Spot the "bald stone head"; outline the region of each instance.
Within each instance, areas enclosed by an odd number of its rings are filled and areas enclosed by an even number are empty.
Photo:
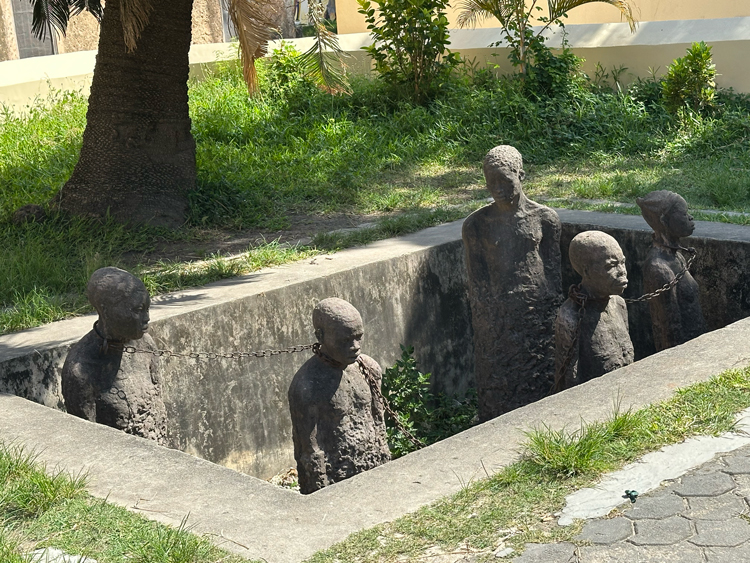
[[[87,285],[86,292],[88,300],[94,307],[99,315],[97,324],[99,331],[106,339],[119,342],[124,342],[140,339],[148,329],[149,317],[150,297],[142,281],[128,272],[114,267],[106,267],[97,270],[93,273]]]
[[[338,298],[327,298],[318,303],[313,310],[313,324],[316,338],[321,345],[321,351],[339,363],[345,365],[353,364],[357,359],[360,353],[363,334],[363,324],[361,316],[355,307],[346,301]]]
[[[687,202],[679,194],[665,190],[659,190],[650,193],[642,198],[637,198],[636,202],[641,209],[643,217],[656,233],[670,240],[677,240],[691,235],[695,228],[693,218],[688,212]]]
[[[522,157],[519,151],[510,145],[501,145],[495,147],[488,152],[483,161],[483,170],[488,189],[496,203],[502,206],[517,203],[522,191],[521,182],[525,176]]]
[[[574,270],[582,276],[582,287],[591,298],[603,298],[613,295],[621,295],[627,286],[627,272],[625,266],[625,258],[619,245],[613,237],[601,231],[586,231],[575,236],[569,246],[569,257]]]

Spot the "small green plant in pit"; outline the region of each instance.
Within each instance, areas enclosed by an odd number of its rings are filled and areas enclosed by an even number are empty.
[[[392,366],[385,370],[382,383],[383,394],[399,417],[399,422],[413,435],[428,445],[451,436],[468,428],[476,423],[477,411],[476,393],[471,389],[463,399],[450,398],[443,393],[432,394],[429,382],[431,374],[423,374],[418,370],[413,348],[401,345],[402,357]],[[401,457],[417,448],[396,425],[394,421],[386,418],[388,441],[393,458]]]
[[[562,509],[567,495],[578,488],[591,486],[602,472],[611,471],[665,445],[679,442],[692,435],[719,435],[734,428],[736,413],[750,406],[750,368],[727,371],[707,381],[679,390],[672,399],[634,411],[623,411],[615,405],[614,413],[601,422],[584,423],[572,432],[543,427],[529,433],[518,461],[487,478],[466,485],[457,493],[392,522],[353,534],[348,539],[309,558],[309,563],[332,563],[338,560],[371,563],[386,561],[423,561],[438,549],[449,553],[461,546],[480,551],[476,557],[492,560],[500,536],[507,547],[522,552],[526,543],[572,541],[580,531],[580,524],[567,527],[558,526],[554,514]]]
[[[714,108],[716,89],[715,83],[716,69],[712,59],[711,51],[712,47],[701,41],[697,43],[693,43],[685,56],[675,59],[668,69],[663,81],[662,94],[665,107],[671,112],[675,114],[686,109],[704,115]]]

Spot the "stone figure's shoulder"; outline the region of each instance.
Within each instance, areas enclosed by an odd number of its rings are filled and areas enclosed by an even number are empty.
[[[644,277],[659,282],[666,283],[672,280],[675,276],[674,272],[670,264],[670,260],[661,252],[652,249],[648,254],[644,262],[643,267]]]
[[[495,208],[493,204],[489,204],[471,213],[465,220],[462,227],[462,231],[465,233],[468,231],[475,230],[479,228],[494,214]]]
[[[557,212],[553,209],[545,205],[528,199],[528,207],[529,213],[536,215],[544,222],[550,223],[559,226],[561,223]]]
[[[370,357],[362,353],[359,357],[364,365],[370,370],[379,375],[382,375],[382,370],[380,366],[377,361]]]
[[[317,388],[317,381],[322,372],[326,367],[317,357],[313,356],[306,361],[298,370],[295,374],[290,385],[288,392],[288,398],[290,403],[303,401],[307,402]]]
[[[98,359],[100,353],[101,341],[94,331],[92,330],[70,348],[63,366],[63,375],[71,374],[79,374],[81,365]]]
[[[610,301],[609,306],[620,312],[623,316],[624,314],[627,318],[627,305],[625,300],[622,296],[618,295],[614,295],[610,297]]]
[[[578,324],[580,307],[571,299],[567,298],[560,308],[556,320],[556,327],[565,330],[574,330]]]

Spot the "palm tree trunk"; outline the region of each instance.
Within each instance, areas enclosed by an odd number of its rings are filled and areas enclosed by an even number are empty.
[[[188,56],[191,38],[191,20],[192,0],[155,1],[148,21],[133,52],[126,51],[120,15],[120,0],[106,0],[80,158],[71,177],[56,198],[62,209],[76,215],[103,217],[108,213],[120,222],[175,227],[184,223],[187,207],[187,193],[195,187],[196,172],[195,147],[188,110],[187,82],[189,69]]]

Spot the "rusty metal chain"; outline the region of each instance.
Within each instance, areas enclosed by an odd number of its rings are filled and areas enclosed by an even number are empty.
[[[314,344],[298,345],[282,349],[269,349],[258,351],[235,351],[226,353],[212,352],[191,352],[181,353],[166,349],[157,349],[151,350],[138,348],[134,346],[125,346],[114,343],[109,343],[109,348],[126,353],[133,354],[137,353],[150,354],[157,357],[175,357],[199,360],[233,359],[237,360],[251,357],[260,358],[282,355],[283,354],[291,354],[313,349]]]
[[[686,252],[690,255],[686,262],[685,267],[669,282],[652,292],[643,295],[637,298],[629,298],[625,299],[626,303],[636,303],[648,301],[670,290],[677,285],[689,270],[696,258],[697,254],[696,249],[692,247],[687,248],[680,246],[671,249]]]
[[[387,400],[383,395],[374,375],[359,356],[356,361],[358,365],[359,369],[369,386],[372,394],[380,401],[384,408],[385,412],[389,415],[396,425],[399,431],[401,431],[414,446],[419,449],[423,448],[426,444],[417,438],[402,424],[396,411],[391,406]]]

